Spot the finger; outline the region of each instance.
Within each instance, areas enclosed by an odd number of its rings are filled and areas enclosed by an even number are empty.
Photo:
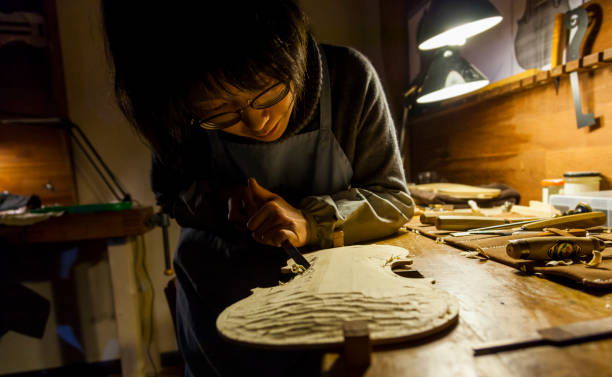
[[[285,224],[280,224],[270,229],[266,232],[254,239],[259,242],[270,246],[281,247],[283,242],[292,238],[290,237],[295,237],[294,233],[286,229]]]
[[[295,227],[292,223],[285,221],[282,219],[276,219],[278,220],[265,222],[260,228],[252,232],[253,238],[264,239],[271,239],[270,234],[275,231],[282,230],[286,230],[295,233]]]
[[[249,178],[248,183],[249,188],[253,196],[253,199],[257,202],[264,203],[271,200],[279,196],[275,194],[258,184],[255,178]]]
[[[252,231],[258,231],[263,225],[267,223],[271,223],[274,225],[280,222],[283,218],[281,214],[281,209],[277,202],[272,201],[267,203],[266,203],[253,214],[248,220],[246,224],[248,229]],[[267,224],[267,228],[271,227]]]

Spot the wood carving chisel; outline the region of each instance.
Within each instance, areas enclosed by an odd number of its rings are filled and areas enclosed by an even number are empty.
[[[508,224],[530,220],[540,220],[538,219],[514,218],[488,217],[486,216],[439,216],[435,221],[436,228],[440,230],[454,230],[461,231],[475,228]]]
[[[591,212],[569,215],[557,217],[545,220],[532,222],[521,226],[521,230],[541,230],[545,228],[557,228],[561,229],[574,228],[584,228],[584,229],[605,224],[607,218],[605,212],[594,211],[596,212]]]
[[[292,258],[295,263],[300,265],[307,269],[311,266],[309,262],[306,259],[295,246],[294,246],[287,240],[286,240],[282,243],[282,247],[287,254]]]
[[[513,340],[505,340],[486,343],[472,348],[475,356],[494,353],[502,351],[519,349],[533,346],[550,344],[553,345],[560,345],[571,344],[608,337],[612,336],[612,316],[599,319],[572,323],[570,324],[547,328],[537,330],[537,334],[529,338]]]

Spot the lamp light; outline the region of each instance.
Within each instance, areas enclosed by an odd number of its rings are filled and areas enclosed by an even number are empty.
[[[498,24],[502,19],[502,17],[497,9],[487,0],[432,0],[429,8],[424,15],[417,34],[417,42],[419,50],[429,50],[446,46],[459,46],[464,44],[467,39],[488,29]]]
[[[429,103],[439,101],[468,93],[481,88],[489,84],[489,80],[475,67],[468,62],[455,51],[451,49],[442,49],[436,53],[423,80],[423,84],[420,89],[416,102],[420,104]]]

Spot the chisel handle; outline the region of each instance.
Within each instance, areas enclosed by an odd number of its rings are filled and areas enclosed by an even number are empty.
[[[574,259],[592,255],[594,249],[600,251],[606,247],[604,241],[595,238],[583,237],[533,237],[524,239],[510,240],[506,247],[506,253],[511,257],[517,259],[546,260],[555,260]]]
[[[440,212],[426,212],[420,215],[420,223],[425,224],[435,225],[436,219],[441,216],[481,216],[476,214],[468,212],[448,211],[444,211]]]

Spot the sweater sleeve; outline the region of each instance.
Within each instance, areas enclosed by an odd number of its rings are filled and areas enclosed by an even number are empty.
[[[332,84],[332,106],[334,114],[334,133],[352,165],[354,174],[351,180],[351,186],[346,190],[328,195],[307,197],[300,202],[300,207],[309,221],[312,246],[323,247],[332,247],[333,233],[340,230],[344,232],[344,241],[347,245],[387,236],[394,233],[411,218],[414,208],[414,203],[407,189],[393,122],[380,81],[370,62],[356,50],[344,49],[349,53],[341,54],[328,54]]]

